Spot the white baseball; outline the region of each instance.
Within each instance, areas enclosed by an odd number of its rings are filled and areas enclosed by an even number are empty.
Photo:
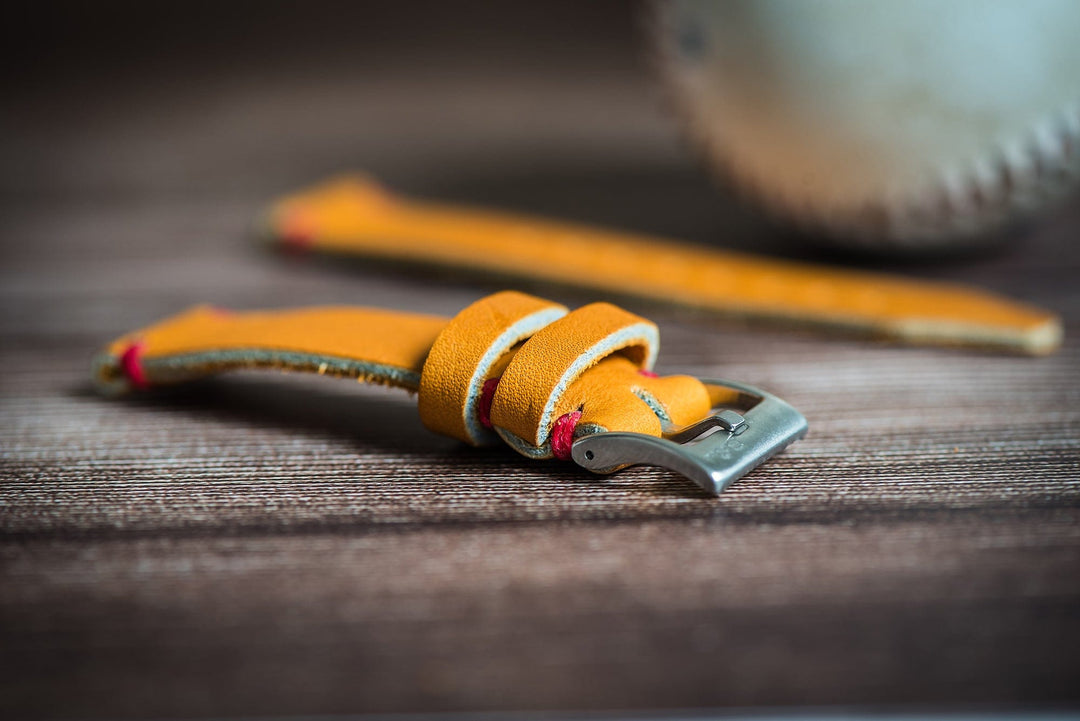
[[[903,245],[942,246],[981,237],[1021,214],[1032,212],[1063,196],[1080,176],[1080,0],[673,0],[660,4],[657,37],[664,72],[693,137],[737,185],[787,217],[843,239]]]

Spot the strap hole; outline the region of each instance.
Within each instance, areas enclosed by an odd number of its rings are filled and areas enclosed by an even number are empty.
[[[587,460],[594,460],[594,452],[590,450],[586,450],[585,452],[585,456]]]

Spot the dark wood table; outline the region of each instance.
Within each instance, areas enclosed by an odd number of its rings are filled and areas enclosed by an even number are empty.
[[[623,6],[558,4],[509,11],[487,5],[333,9],[326,5],[167,6],[145,19],[135,5],[113,2],[102,6],[48,5],[21,24],[35,49],[6,71],[0,149],[0,716],[182,717],[421,711],[648,709],[805,706],[1038,708],[1080,701],[1080,205],[1075,200],[981,255],[898,262],[819,252],[720,194],[679,143],[676,123],[661,111]],[[346,302],[450,314],[496,286],[483,280],[277,257],[255,246],[249,224],[270,197],[348,168],[363,168],[413,194],[540,212],[731,247],[973,283],[1058,310],[1065,319],[1067,343],[1057,355],[1036,359],[954,350],[903,348],[688,316],[675,310],[630,304],[662,327],[661,371],[737,378],[770,389],[807,414],[810,436],[714,500],[662,470],[635,469],[604,480],[560,463],[530,463],[507,450],[478,452],[426,433],[406,395],[328,379],[243,373],[125,400],[98,398],[87,381],[90,356],[112,337],[201,301],[242,308]],[[541,292],[574,305],[592,297],[544,287]]]

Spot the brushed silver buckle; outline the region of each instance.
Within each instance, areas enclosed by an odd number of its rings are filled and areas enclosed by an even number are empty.
[[[688,426],[664,428],[663,437],[627,432],[608,432],[589,435],[574,441],[571,452],[573,460],[588,470],[598,473],[611,473],[627,466],[646,464],[670,469],[690,479],[708,493],[718,495],[735,481],[806,434],[808,427],[805,417],[790,405],[773,395],[751,386],[731,381],[702,379],[710,395],[713,407],[709,416]]]

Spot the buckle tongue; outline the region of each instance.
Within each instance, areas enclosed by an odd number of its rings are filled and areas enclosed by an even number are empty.
[[[595,473],[610,473],[627,466],[645,464],[666,468],[686,476],[711,495],[717,495],[738,479],[806,434],[808,426],[805,417],[790,405],[773,395],[751,386],[731,381],[702,379],[712,398],[714,413],[690,426],[665,430],[663,437],[624,432],[597,433],[580,438],[573,443],[571,453],[575,462]]]

